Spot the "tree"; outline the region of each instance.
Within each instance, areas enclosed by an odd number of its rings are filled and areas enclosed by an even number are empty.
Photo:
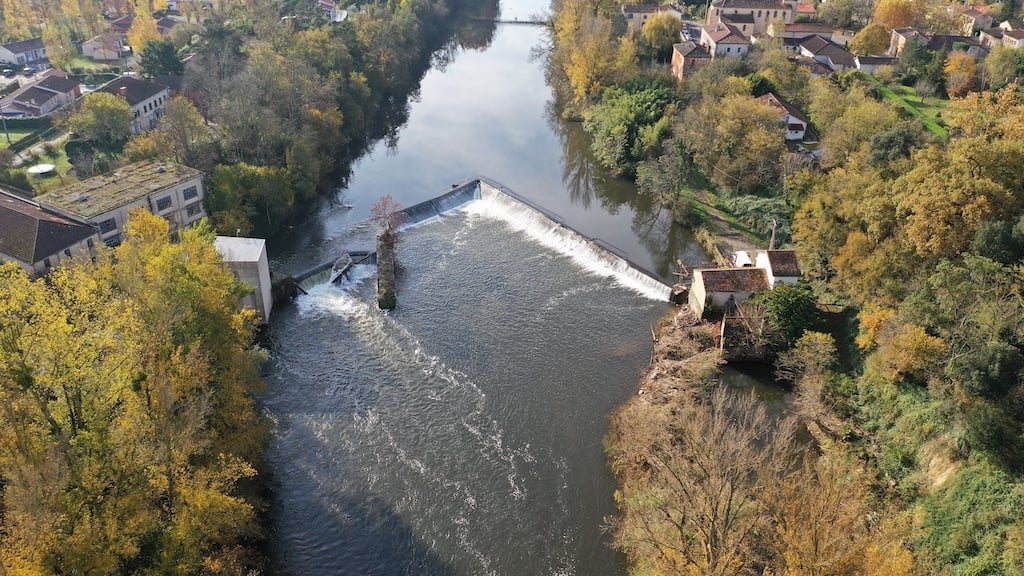
[[[658,148],[671,123],[671,114],[666,114],[666,110],[675,99],[674,91],[662,83],[655,82],[650,84],[640,83],[606,90],[599,104],[591,108],[584,123],[584,129],[594,137],[592,149],[596,158],[608,169],[617,174],[632,174],[635,170],[636,162],[645,156],[645,152]]]
[[[87,141],[103,146],[110,146],[124,141],[130,133],[132,117],[131,107],[123,97],[103,92],[92,92],[85,96],[78,111],[71,115],[68,120],[68,128]]]
[[[965,52],[954,50],[947,56],[944,68],[946,87],[950,97],[961,96],[976,88],[977,82],[977,65],[975,57]]]
[[[182,96],[175,96],[167,103],[166,114],[162,119],[159,130],[166,135],[169,141],[171,151],[175,161],[193,166],[198,158],[198,153],[210,138],[210,131],[204,120],[195,107],[188,99]]]
[[[881,54],[887,51],[889,47],[891,34],[885,27],[878,23],[872,23],[856,34],[851,40],[849,44],[849,49],[856,54],[861,55],[874,55]]]
[[[780,348],[784,350],[791,348],[806,330],[814,329],[818,322],[819,316],[814,295],[807,286],[778,283],[773,289],[758,293],[752,299],[763,308],[773,330],[777,336],[777,342]]]
[[[873,15],[873,22],[882,26],[889,31],[899,28],[910,26],[922,15],[923,8],[920,1],[916,3],[909,0],[879,0],[875,5]]]
[[[145,9],[136,10],[135,16],[130,29],[127,33],[128,43],[136,53],[140,53],[152,42],[159,42],[161,39],[155,20],[147,8]]]
[[[1009,81],[1018,76],[1024,75],[1021,56],[1024,51],[1000,44],[991,47],[989,54],[984,61],[985,88],[998,89],[1006,85]]]
[[[59,24],[55,24],[47,27],[44,31],[42,37],[47,52],[47,56],[52,64],[59,68],[68,69],[72,61],[77,55],[77,50],[73,41],[71,30],[64,26]]]
[[[150,41],[141,50],[139,57],[139,63],[144,73],[149,77],[168,74],[181,74],[183,70],[183,64],[178,56],[173,44],[169,39],[159,41]]]
[[[794,423],[787,418],[775,425],[752,395],[733,395],[719,387],[707,399],[675,405],[678,414],[663,410],[646,410],[640,419],[633,417],[629,432],[642,448],[641,462],[615,459],[626,454],[613,453],[613,465],[621,474],[623,466],[645,465],[643,473],[631,476],[618,501],[623,515],[616,534],[616,543],[628,556],[650,568],[651,573],[729,576],[745,573],[754,562],[755,532],[766,527],[764,510],[758,502],[767,485],[775,486],[790,468]]]
[[[597,16],[585,16],[579,24],[576,34],[570,43],[566,44],[566,52],[563,58],[563,68],[572,88],[577,101],[582,101],[596,93],[607,84],[613,72],[616,59],[616,50],[612,41],[610,20]]]
[[[682,21],[668,13],[659,13],[648,19],[641,29],[641,34],[652,55],[661,61],[666,61],[671,58],[672,45],[678,41],[682,26]]]

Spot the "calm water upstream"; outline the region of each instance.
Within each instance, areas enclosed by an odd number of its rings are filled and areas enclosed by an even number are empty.
[[[479,204],[402,232],[399,247],[399,310],[388,316],[375,309],[373,268],[359,267],[352,281],[340,287],[321,284],[275,315],[269,329],[272,357],[263,405],[277,426],[269,460],[276,492],[271,547],[277,573],[293,575],[624,575],[623,560],[610,549],[601,524],[615,509],[602,444],[610,412],[632,394],[651,353],[649,326],[669,310],[667,305],[631,290],[614,277],[586,272],[567,246],[541,242],[530,232],[536,227]],[[393,150],[381,144],[359,163],[339,200],[270,245],[274,269],[293,273],[335,258],[341,250],[365,247],[371,232],[364,222],[373,203],[388,192],[405,206],[432,197],[473,174],[488,176],[564,217],[574,227],[614,245],[634,260],[667,276],[676,257],[701,262],[700,250],[625,183],[603,178],[588,155],[586,138],[577,127],[552,120],[542,63],[530,60],[530,50],[544,41],[542,27],[500,25],[487,49],[461,51],[446,68],[429,71]],[[502,6],[502,16],[524,18],[545,8],[526,5]]]

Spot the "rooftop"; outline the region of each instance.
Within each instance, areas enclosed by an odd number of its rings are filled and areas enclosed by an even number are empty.
[[[758,100],[766,102],[775,108],[783,110],[788,114],[800,120],[805,123],[810,123],[801,110],[779,96],[771,92],[766,94],[757,98]],[[769,256],[772,254],[769,251]]]
[[[90,226],[44,211],[34,203],[0,191],[0,252],[25,263],[32,264],[38,262],[94,235],[96,231]]]
[[[791,7],[780,0],[715,0],[712,4],[713,7],[724,9],[730,8],[753,9],[791,10]]]
[[[43,89],[36,86],[33,86],[21,92],[12,100],[16,103],[24,105],[40,106],[56,97],[56,93],[52,91]]]
[[[710,58],[710,54],[705,47],[698,45],[691,41],[673,44],[674,51],[679,52],[683,57],[694,58]]]
[[[47,77],[38,83],[37,86],[60,93],[69,93],[78,87],[78,82],[67,78],[56,75],[52,75]]]
[[[99,89],[99,91],[121,96],[125,97],[130,106],[135,106],[149,99],[163,91],[169,89],[162,85],[137,79],[129,76],[121,76]]]
[[[703,30],[712,41],[717,44],[745,44],[749,43],[749,39],[738,29],[734,26],[722,22],[717,24],[704,26]]]
[[[717,292],[757,292],[769,289],[768,279],[765,270],[761,268],[742,267],[738,268],[698,269],[693,273],[701,275],[706,293]]]
[[[676,7],[670,4],[659,5],[649,4],[624,4],[621,11],[625,14],[635,13],[633,14],[652,13],[657,13],[671,11],[680,11]]]
[[[54,192],[38,196],[37,199],[43,206],[50,205],[85,218],[92,218],[144,197],[201,175],[199,171],[172,163],[162,163],[150,160],[125,166],[112,173],[92,177],[60,189]]]
[[[227,236],[217,236],[215,239],[215,246],[225,262],[254,262],[258,261],[265,248],[265,240],[260,238],[233,237]]]
[[[781,276],[792,277],[801,275],[800,269],[796,254],[794,250],[766,250],[768,260],[774,276]]]
[[[9,44],[3,44],[3,47],[15,54],[23,53],[32,50],[38,50],[45,47],[42,38],[32,38],[32,39],[8,43]]]

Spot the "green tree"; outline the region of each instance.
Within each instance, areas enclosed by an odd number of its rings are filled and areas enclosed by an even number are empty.
[[[103,146],[110,146],[124,141],[130,133],[132,117],[131,107],[123,97],[103,92],[93,92],[85,95],[78,111],[71,115],[68,120],[68,128],[87,141]]]
[[[151,41],[142,49],[139,55],[139,63],[144,73],[149,77],[168,74],[182,74],[184,66],[169,38],[161,41]]]
[[[885,27],[877,23],[872,23],[865,27],[852,38],[849,44],[849,49],[856,54],[863,55],[876,55],[885,53],[889,47],[891,34]]]
[[[658,13],[645,22],[641,30],[641,35],[652,56],[661,61],[666,61],[671,58],[672,45],[679,41],[682,24],[681,20],[668,13]]]
[[[633,174],[637,161],[644,157],[646,151],[655,150],[668,130],[672,115],[666,114],[666,110],[675,99],[674,91],[661,83],[638,83],[620,88],[606,89],[600,104],[592,107],[584,123],[584,129],[594,137],[592,148],[597,159],[607,168],[618,174]]]
[[[772,289],[756,294],[752,299],[762,307],[776,336],[778,346],[783,350],[791,348],[806,330],[813,330],[819,322],[819,313],[817,309],[815,296],[807,286],[778,283]]]

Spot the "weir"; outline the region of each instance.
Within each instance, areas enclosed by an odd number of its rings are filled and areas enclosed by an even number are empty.
[[[589,237],[568,225],[562,217],[497,183],[481,177],[453,185],[450,191],[437,197],[403,209],[398,212],[400,223],[399,230],[440,217],[446,213],[466,207],[479,214],[504,221],[545,245],[571,257],[582,267],[594,273],[613,276],[624,285],[651,298],[669,301],[673,289],[656,275],[631,261],[613,246],[599,239]],[[332,260],[295,277],[298,282],[330,269]],[[357,253],[351,253],[354,260],[358,260]]]

